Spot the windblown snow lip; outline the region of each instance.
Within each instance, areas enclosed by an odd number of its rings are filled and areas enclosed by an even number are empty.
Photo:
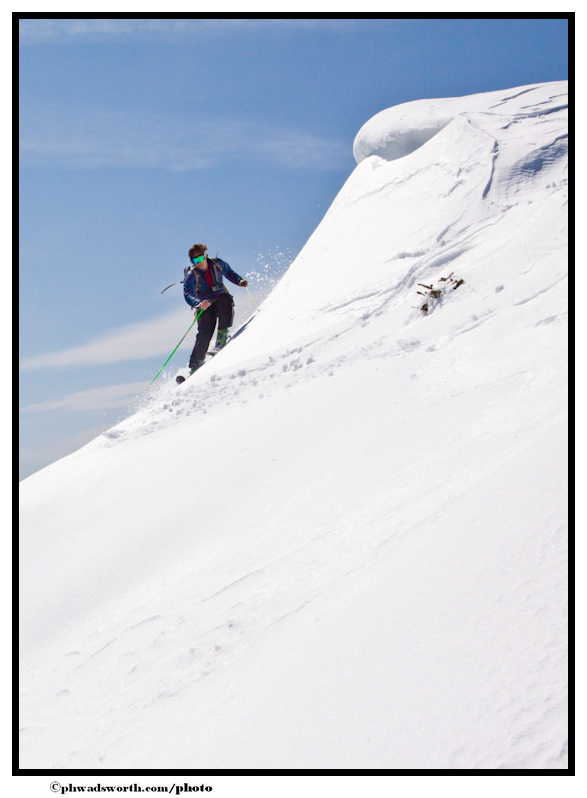
[[[382,111],[370,120],[361,128],[354,141],[353,154],[358,164],[371,155],[376,155],[386,160],[394,160],[405,156],[417,150],[444,128],[454,119],[454,115],[436,115],[432,109],[422,107],[422,101],[416,101]]]
[[[545,84],[537,84],[511,94],[512,89],[461,97],[420,100],[409,102],[383,110],[370,119],[359,131],[354,141],[353,152],[355,159],[358,164],[371,155],[375,155],[389,161],[404,157],[417,150],[447,126],[459,115],[478,112],[495,115],[507,112],[510,101],[514,100],[522,94],[531,94]],[[566,106],[544,109],[529,105],[527,113],[520,114],[524,116],[534,116],[552,112]],[[520,116],[518,106],[513,115]],[[548,104],[561,94],[548,99]]]

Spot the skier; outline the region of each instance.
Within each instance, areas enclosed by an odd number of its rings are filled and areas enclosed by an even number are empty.
[[[189,361],[190,375],[200,368],[204,361],[218,320],[218,329],[215,350],[219,350],[226,344],[228,336],[228,328],[232,326],[234,311],[233,297],[223,284],[223,276],[238,286],[247,287],[249,282],[242,278],[233,271],[228,264],[219,258],[209,258],[206,254],[207,246],[203,244],[194,244],[189,251],[191,265],[184,280],[184,296],[186,301],[196,312],[203,311],[198,320],[198,331],[194,348]]]

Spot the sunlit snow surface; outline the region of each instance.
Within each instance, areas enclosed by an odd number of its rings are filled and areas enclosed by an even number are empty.
[[[172,379],[158,387],[135,414],[82,449],[22,481],[22,670],[21,768],[227,768],[556,769],[566,768],[566,588],[567,84],[563,81],[468,97],[410,103],[379,113],[362,128],[354,144],[359,164],[294,263],[244,333],[179,388]]]

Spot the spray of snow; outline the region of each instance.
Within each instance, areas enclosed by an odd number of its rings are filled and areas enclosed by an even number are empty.
[[[242,275],[249,281],[249,289],[244,298],[241,288],[235,299],[235,315],[231,332],[233,336],[245,322],[258,311],[265,300],[283,277],[293,260],[293,256],[288,248],[277,248],[269,251],[267,255],[260,253],[256,256],[257,265]],[[193,328],[193,333],[186,338],[186,344],[181,347],[174,359],[162,372],[146,394],[142,391],[133,396],[127,405],[125,413],[121,415],[119,422],[142,409],[152,406],[157,399],[166,400],[170,393],[176,386],[175,379],[178,374],[187,376],[189,372],[182,360],[178,366],[178,360],[192,347],[197,328]]]
[[[287,271],[293,260],[293,256],[288,248],[277,248],[269,250],[267,254],[259,253],[256,258],[256,266],[246,272],[244,276],[249,282],[249,289],[245,296],[241,289],[235,299],[235,317],[233,327],[231,331],[234,334],[250,315],[258,310],[269,295],[278,284]]]

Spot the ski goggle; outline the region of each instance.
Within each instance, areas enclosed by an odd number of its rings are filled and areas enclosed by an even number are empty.
[[[204,261],[205,260],[205,256],[203,255],[196,258],[192,258],[193,263],[196,265]]]

